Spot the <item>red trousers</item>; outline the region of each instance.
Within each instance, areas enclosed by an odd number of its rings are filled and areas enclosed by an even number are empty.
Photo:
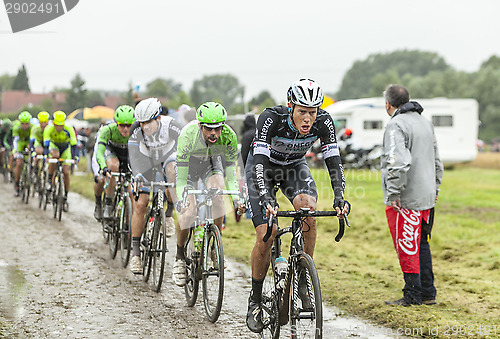
[[[392,236],[394,245],[398,256],[401,268],[404,273],[415,273],[420,274],[420,268],[419,255],[422,219],[428,221],[430,212],[430,210],[419,211],[415,210],[410,210],[402,208],[398,214],[392,207],[388,206],[386,208],[386,214],[390,231]]]

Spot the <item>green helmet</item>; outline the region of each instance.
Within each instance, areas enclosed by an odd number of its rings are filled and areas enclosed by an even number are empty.
[[[196,116],[199,122],[210,127],[215,128],[222,125],[225,121],[227,117],[227,113],[225,109],[221,104],[214,102],[206,102],[198,108]]]
[[[126,105],[120,105],[116,110],[114,116],[114,120],[115,120],[117,124],[132,124],[136,120],[134,116],[134,110],[135,109],[130,106]]]
[[[24,111],[19,114],[18,118],[21,123],[29,123],[32,117],[32,116],[28,111]]]

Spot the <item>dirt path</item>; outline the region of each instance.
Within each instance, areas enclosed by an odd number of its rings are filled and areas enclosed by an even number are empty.
[[[61,223],[53,219],[51,205],[45,211],[38,209],[37,201],[33,198],[27,206],[12,195],[12,186],[0,182],[0,230],[0,318],[5,320],[8,326],[0,336],[38,338],[245,338],[257,337],[247,329],[245,321],[250,275],[247,267],[227,259],[224,301],[221,316],[215,325],[206,320],[201,297],[193,308],[187,308],[183,289],[174,285],[171,279],[171,264],[174,258],[170,257],[161,293],[156,293],[138,276],[133,275],[128,269],[121,268],[119,261],[110,259],[108,247],[104,244],[100,227],[92,217],[93,203],[75,194],[69,193],[70,211],[64,214]],[[334,338],[354,336],[362,338],[374,337],[385,338],[387,331],[366,324],[356,319],[346,318],[337,309],[327,308],[325,312],[325,337]],[[175,244],[171,238],[169,248],[175,248]]]

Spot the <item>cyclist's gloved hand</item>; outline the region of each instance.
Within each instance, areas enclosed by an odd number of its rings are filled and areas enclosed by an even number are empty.
[[[246,204],[239,199],[234,199],[233,201],[233,205],[235,210],[237,214],[237,215],[241,215],[246,212],[247,206],[246,208]]]
[[[175,202],[175,207],[176,211],[180,213],[183,209],[183,206],[182,201],[179,200]]]
[[[350,213],[351,205],[348,201],[343,199],[344,198],[338,198],[336,197],[333,204],[333,208],[336,209],[337,207],[344,213],[341,213],[347,215]]]
[[[76,162],[74,163],[79,163],[79,156],[76,156],[72,159]]]
[[[108,167],[104,167],[101,171],[101,173],[103,176],[107,176],[108,173],[111,173],[111,171]]]
[[[342,210],[344,206],[344,199],[339,197],[335,197],[333,204],[333,208],[336,209],[338,207]]]
[[[278,207],[278,205],[275,200],[271,199],[264,199],[261,203],[263,214],[267,216],[265,217],[269,217],[268,212],[270,210],[276,211],[276,207]],[[274,215],[275,217],[275,213],[273,213]]]
[[[145,177],[144,177],[142,173],[137,174],[134,178],[134,182],[139,183],[146,183],[147,181]]]

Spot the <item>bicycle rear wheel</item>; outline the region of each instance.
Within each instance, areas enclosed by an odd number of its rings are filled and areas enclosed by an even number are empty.
[[[193,232],[194,228],[191,228],[189,234],[186,244],[185,249],[185,255],[187,272],[187,276],[185,288],[185,294],[187,303],[189,307],[193,307],[195,304],[197,299],[199,287],[199,278],[198,273],[201,268],[199,263],[200,257],[200,252],[195,250],[194,241],[194,236]]]
[[[318,274],[313,259],[307,254],[303,253],[298,257],[296,266],[294,268],[292,275],[289,310],[290,314],[290,324],[291,336],[293,339],[306,338],[322,338],[322,326],[323,322],[322,309],[322,301],[321,292]],[[300,293],[300,288],[305,292],[301,297]]]
[[[222,306],[224,287],[224,258],[221,234],[218,228],[215,224],[210,224],[208,230],[208,234],[205,234],[204,245],[203,249],[204,253],[203,258],[202,275],[203,293],[205,310],[208,318],[212,323],[216,322],[220,314]]]
[[[167,248],[166,228],[166,224],[165,215],[162,209],[159,216],[157,215],[155,219],[155,226],[153,235],[152,248],[152,259],[153,281],[154,291],[159,292],[160,291],[163,279],[164,274],[165,260]]]
[[[120,250],[122,266],[125,268],[128,264],[130,256],[131,246],[131,232],[130,234],[131,227],[132,205],[131,201],[128,195],[122,200],[122,204],[120,216],[120,222],[119,226],[120,234]]]

